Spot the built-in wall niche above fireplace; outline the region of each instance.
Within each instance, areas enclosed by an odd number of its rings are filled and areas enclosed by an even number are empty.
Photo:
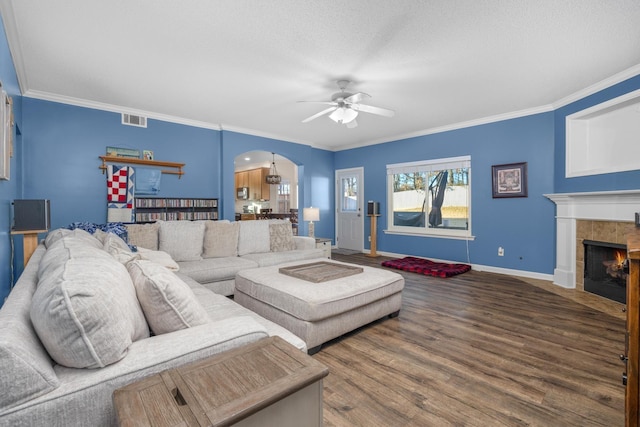
[[[627,260],[626,246],[621,244],[588,240],[584,240],[584,290],[621,303],[626,304]]]
[[[637,141],[640,130],[640,90],[635,91],[575,113],[566,117],[566,177],[574,177],[635,170],[640,169],[640,145]]]

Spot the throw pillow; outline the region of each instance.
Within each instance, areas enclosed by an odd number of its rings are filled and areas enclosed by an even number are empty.
[[[167,221],[161,223],[159,229],[159,250],[166,252],[177,262],[184,261],[188,261],[201,260],[203,247],[205,225],[203,221]]]
[[[282,223],[272,223],[269,225],[270,239],[270,250],[273,252],[278,252],[295,250],[296,246],[294,241],[291,223],[287,221]]]
[[[203,254],[203,258],[234,257],[238,256],[238,245],[239,223],[235,222],[232,223],[228,222],[206,221],[206,225],[204,239]]]
[[[127,267],[133,281],[137,295],[151,330],[157,335],[171,332],[207,323],[209,318],[205,310],[198,302],[191,288],[173,273],[167,269],[153,262],[144,260],[130,262]]]
[[[60,228],[48,233],[45,239],[45,246],[48,250],[59,241],[63,239],[73,239],[73,241],[82,244],[87,244],[96,248],[102,248],[102,243],[91,234],[88,232],[81,229],[76,229],[72,230]],[[67,240],[67,242],[71,242],[71,240]]]
[[[105,233],[103,244],[103,249],[117,260],[122,264],[126,264],[132,260],[141,258],[141,256],[137,253],[132,252],[126,242],[116,235],[112,233]]]
[[[127,227],[129,243],[136,246],[152,250],[158,250],[158,232],[161,220],[157,222],[146,224],[128,224]]]
[[[57,246],[59,265],[49,264],[45,272],[40,278],[32,299],[30,317],[35,330],[52,359],[61,365],[74,368],[100,368],[116,362],[124,357],[132,342],[149,336],[149,330],[136,297],[135,289],[126,268],[101,249],[86,247],[72,247],[66,248]]]
[[[247,220],[245,221],[240,221],[239,226],[238,255],[242,256],[247,254],[256,253],[261,253],[270,252],[269,220]]]
[[[138,250],[139,259],[147,260],[163,266],[168,269],[174,271],[179,271],[179,265],[172,259],[170,255],[165,252],[161,251],[155,251],[147,249],[140,247]]]

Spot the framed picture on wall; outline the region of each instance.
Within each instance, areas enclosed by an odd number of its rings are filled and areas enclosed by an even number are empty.
[[[11,104],[5,91],[3,89],[0,94],[0,122],[3,126],[0,130],[0,179],[5,180],[10,180],[10,168],[11,146],[12,127],[11,126],[12,119]]]
[[[497,165],[492,165],[492,192],[493,198],[527,197],[527,162],[516,163]]]

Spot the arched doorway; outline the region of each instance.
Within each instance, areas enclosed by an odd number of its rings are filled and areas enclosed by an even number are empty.
[[[263,210],[269,209],[274,213],[289,213],[290,209],[298,209],[298,169],[296,165],[285,157],[265,151],[249,151],[236,156],[234,160],[235,190],[235,215],[245,213],[257,213]],[[278,173],[282,178],[280,185],[272,185],[266,184],[264,178],[268,171],[274,161]]]

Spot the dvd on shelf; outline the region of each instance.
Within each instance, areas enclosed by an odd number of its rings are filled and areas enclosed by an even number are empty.
[[[218,220],[218,199],[214,198],[163,198],[152,197],[148,198],[136,198],[135,202],[136,212],[135,218],[137,222],[152,222],[160,220]]]

